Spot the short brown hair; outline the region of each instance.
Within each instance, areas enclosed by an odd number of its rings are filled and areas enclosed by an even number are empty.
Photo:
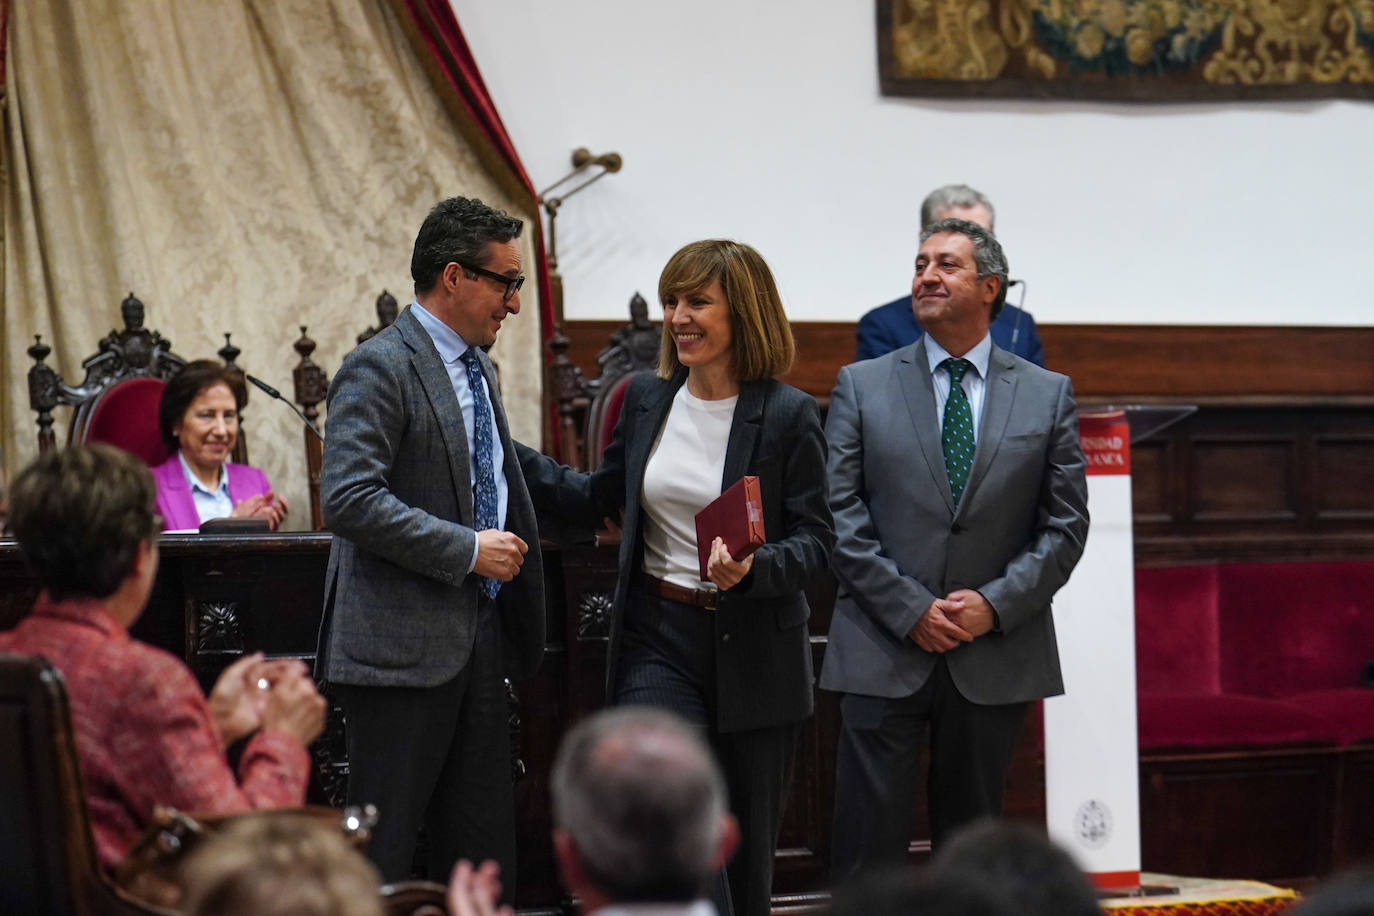
[[[772,274],[763,258],[749,245],[729,240],[704,240],[691,243],[678,250],[669,260],[660,277],[658,290],[661,303],[704,288],[714,280],[720,283],[729,307],[732,329],[731,366],[737,381],[754,381],[784,374],[791,368],[795,355],[794,339]],[[665,320],[663,328],[658,374],[668,379],[681,368],[669,325]]]
[[[161,531],[155,513],[156,488],[150,473],[138,458],[112,446],[99,443],[73,446],[43,454],[21,471],[11,487],[8,523],[33,571],[54,601],[76,596],[104,598],[114,593],[132,568],[140,543]]]
[[[184,910],[195,916],[228,916],[247,912],[263,916],[382,916],[381,879],[373,866],[344,840],[342,834],[309,816],[281,811],[247,814],[235,818],[221,831],[196,848],[183,866]]]
[[[164,443],[170,452],[176,452],[179,446],[174,430],[198,395],[206,389],[216,384],[225,384],[233,394],[238,410],[242,411],[247,402],[247,393],[243,373],[211,360],[203,359],[189,362],[165,384],[159,407],[159,430]]]

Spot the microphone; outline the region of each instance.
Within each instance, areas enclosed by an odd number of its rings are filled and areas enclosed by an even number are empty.
[[[323,443],[324,437],[317,427],[290,401],[284,398],[282,394],[276,389],[251,374],[245,373],[245,378],[251,383],[272,398],[283,402],[296,414],[310,431]]]
[[[1027,288],[1027,284],[1021,280],[1009,280],[1008,285],[1008,289],[1015,286],[1021,286],[1021,293],[1017,304],[1018,314],[1013,329],[1009,350],[1014,354],[1021,330],[1022,322],[1025,315],[1023,307]]]

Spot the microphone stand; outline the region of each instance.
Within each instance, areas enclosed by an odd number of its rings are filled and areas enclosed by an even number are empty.
[[[1013,329],[1013,333],[1011,337],[1009,350],[1014,354],[1017,342],[1018,342],[1022,323],[1025,316],[1024,307],[1023,309],[1027,286],[1026,282],[1022,280],[1010,281],[1009,286],[1020,285],[1021,291],[1017,305],[1018,313]]]
[[[245,378],[251,383],[272,398],[283,402],[296,414],[307,428],[323,443],[324,437],[317,427],[289,400],[285,399],[283,395],[276,389],[252,375],[245,373]]]

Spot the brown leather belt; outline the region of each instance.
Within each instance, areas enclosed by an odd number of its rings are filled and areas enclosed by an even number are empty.
[[[643,573],[641,579],[644,590],[648,593],[664,599],[708,610],[716,610],[720,592],[715,589],[693,589],[680,586]]]

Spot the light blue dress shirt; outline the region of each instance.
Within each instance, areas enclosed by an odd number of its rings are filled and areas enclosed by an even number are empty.
[[[475,481],[477,472],[474,439],[476,402],[468,382],[466,368],[460,357],[471,347],[460,335],[414,300],[410,306],[416,318],[429,335],[446,369],[462,413],[470,461],[469,481]],[[498,526],[504,531],[507,515],[509,489],[504,473],[504,448],[499,434],[489,391],[483,391],[482,408],[490,412],[493,434],[493,453],[492,457],[497,493],[497,510]],[[472,560],[468,567],[468,573],[475,567],[478,551],[475,543]]]
[[[976,441],[980,427],[992,342],[991,335],[985,335],[983,339],[962,357],[973,364],[974,371],[965,374],[961,385],[969,399]],[[927,333],[924,337],[936,402],[938,420],[943,433],[944,407],[950,391],[950,377],[947,370],[939,368],[941,363],[952,356]]]
[[[183,453],[179,449],[177,454],[191,493],[194,505],[201,523],[214,519],[231,517],[234,507],[227,485],[227,473],[221,465],[218,488],[213,491],[203,485],[190,467]]]

